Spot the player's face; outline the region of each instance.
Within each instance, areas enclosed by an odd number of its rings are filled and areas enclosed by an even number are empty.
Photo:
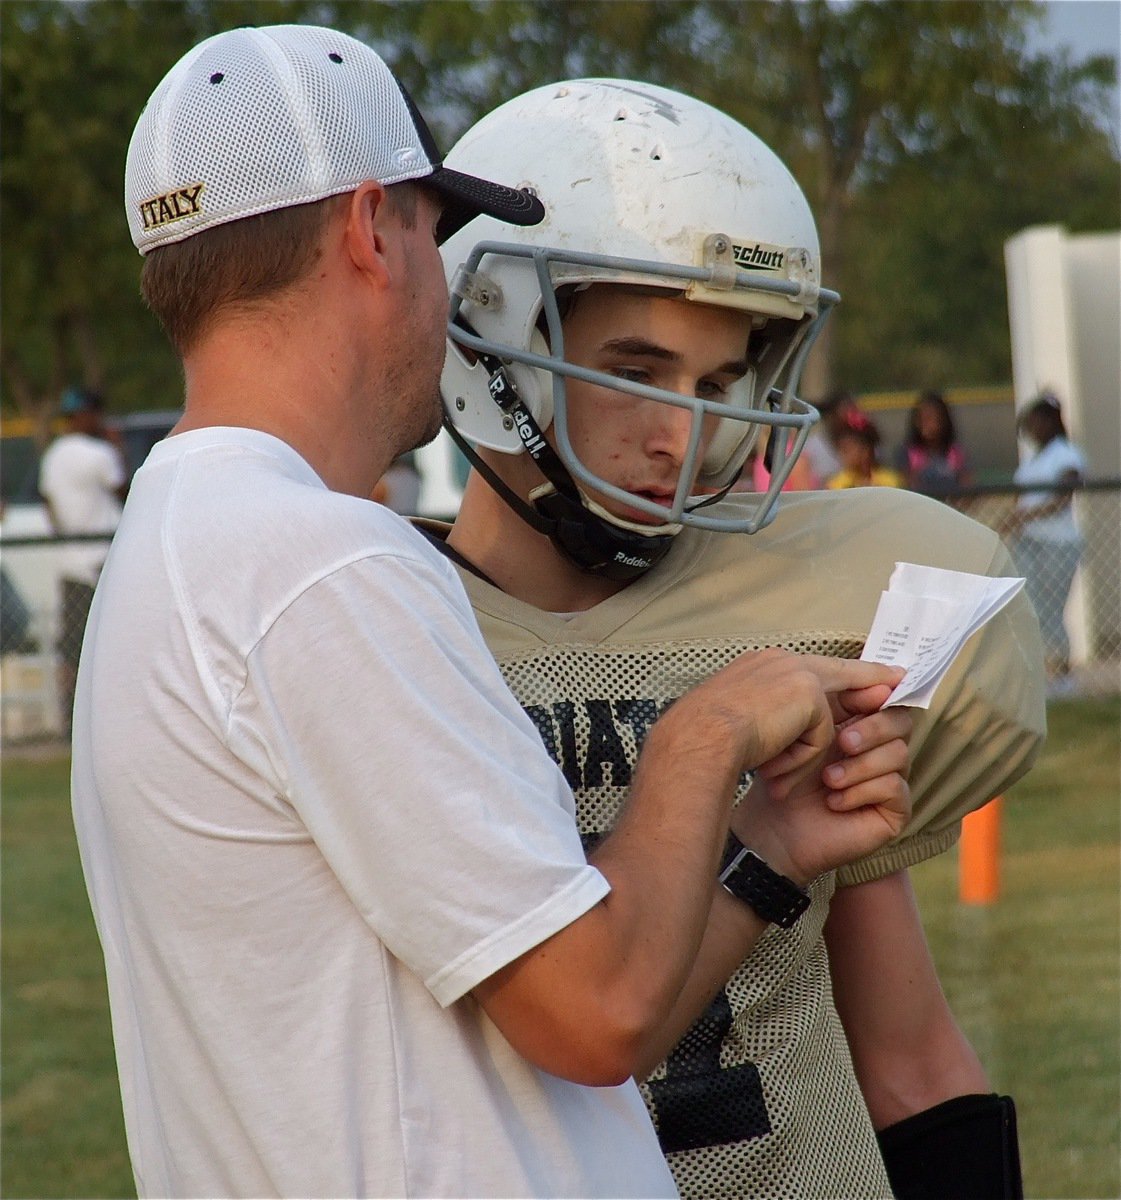
[[[851,433],[843,433],[836,441],[837,453],[844,467],[859,474],[868,474],[874,465],[875,457],[873,448],[859,435]]]
[[[564,324],[565,356],[570,362],[626,380],[720,403],[731,385],[745,374],[750,317],[742,312],[701,305],[677,298],[637,293],[601,284],[579,295]],[[693,415],[689,410],[571,379],[567,381],[569,435],[578,457],[597,477],[666,507],[671,502],[687,452]],[[657,523],[657,518],[598,495],[596,499],[615,515],[634,522]],[[707,417],[702,431],[702,451],[715,429],[717,418]]]

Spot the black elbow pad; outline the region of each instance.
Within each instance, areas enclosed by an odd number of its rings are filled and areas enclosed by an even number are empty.
[[[1024,1200],[1014,1102],[1007,1096],[977,1094],[957,1097],[916,1114],[878,1132],[877,1138],[896,1200]]]

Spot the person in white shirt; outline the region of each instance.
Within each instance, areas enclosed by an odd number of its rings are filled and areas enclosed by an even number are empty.
[[[64,543],[60,551],[58,673],[63,726],[68,737],[72,719],[75,677],[86,623],[98,577],[107,552],[109,540],[120,519],[122,501],[127,489],[127,472],[120,445],[105,422],[105,403],[100,393],[82,388],[69,388],[62,397],[59,411],[67,418],[68,430],[49,445],[40,464],[39,491],[45,502],[52,529],[58,535],[104,535],[104,539]]]
[[[1083,539],[1075,520],[1071,493],[1086,477],[1085,453],[1069,440],[1058,397],[1046,390],[1023,410],[1018,420],[1019,430],[1034,449],[1013,474],[1014,483],[1025,489],[1018,497],[1015,509],[1001,529],[1012,537],[1015,560],[1026,580],[1026,590],[1039,618],[1048,672],[1055,690],[1061,689],[1070,672],[1070,640],[1063,615],[1083,547]]]
[[[489,655],[455,570],[406,520],[367,498],[392,461],[436,435],[449,301],[437,243],[480,213],[527,225],[544,216],[534,194],[445,168],[416,109],[381,59],[356,39],[318,26],[276,26],[223,32],[193,48],[158,86],[137,123],[126,162],[126,212],[144,263],[141,289],[183,359],[185,415],[137,473],[94,600],[77,683],[72,801],[83,866],[105,959],[127,1134],[139,1196],[666,1196],[675,1188],[633,1077],[704,959],[704,935],[739,778],[754,767],[775,775],[771,825],[797,824],[812,848],[818,825],[852,820],[880,845],[909,817],[905,746],[875,736],[881,706],[902,673],[879,665],[769,651],[742,656],[676,703],[649,728],[623,816],[589,861],[580,843],[571,790]],[[868,734],[861,748],[837,749],[837,722],[853,717]],[[844,779],[818,804],[827,755]]]

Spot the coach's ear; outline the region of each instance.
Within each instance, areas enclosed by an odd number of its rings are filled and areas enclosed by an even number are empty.
[[[345,245],[351,262],[357,270],[369,276],[376,286],[385,287],[391,282],[390,249],[392,239],[399,234],[400,224],[394,221],[385,186],[373,180],[365,182],[343,198],[346,206],[344,232]]]

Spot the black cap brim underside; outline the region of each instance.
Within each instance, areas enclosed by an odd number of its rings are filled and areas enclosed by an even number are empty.
[[[442,197],[445,206],[437,226],[437,240],[442,243],[475,217],[486,214],[513,225],[526,226],[538,224],[545,216],[544,206],[539,199],[528,191],[514,188],[468,175],[440,166],[427,176],[417,182],[432,188]]]

